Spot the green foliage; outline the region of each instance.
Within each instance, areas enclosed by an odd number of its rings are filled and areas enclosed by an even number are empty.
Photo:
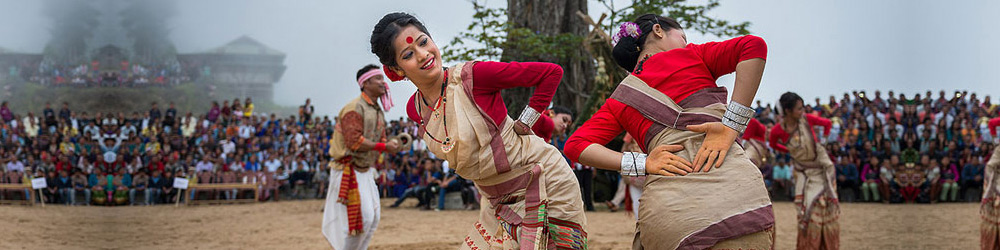
[[[504,61],[502,54],[504,50],[518,51],[519,55],[525,58],[534,58],[538,60],[566,59],[574,57],[574,52],[582,41],[582,37],[567,33],[555,35],[544,35],[527,28],[514,28],[506,21],[506,8],[489,8],[476,0],[472,0],[473,7],[476,12],[473,16],[473,22],[467,27],[467,31],[460,32],[449,44],[443,47],[443,56],[446,61],[453,62],[479,60]]]
[[[467,27],[467,31],[460,32],[449,44],[443,47],[444,58],[450,62],[477,60],[485,60],[500,61],[504,50],[511,50],[526,58],[565,59],[570,58],[577,47],[583,41],[582,37],[573,34],[543,35],[526,28],[513,28],[506,20],[506,8],[488,8],[479,0],[470,0],[474,10],[473,21]],[[604,30],[612,34],[620,23],[633,20],[638,16],[649,13],[667,16],[676,19],[685,29],[692,29],[701,33],[725,37],[749,34],[749,22],[732,22],[708,16],[707,13],[720,5],[719,0],[709,0],[703,4],[692,4],[685,0],[633,0],[630,5],[618,9],[612,0],[596,0],[605,6],[610,17],[598,25]]]
[[[451,62],[481,60],[488,60],[497,61],[501,58],[502,49],[506,41],[506,31],[509,26],[506,21],[506,11],[502,8],[488,8],[484,6],[477,1],[471,1],[476,12],[473,16],[473,23],[469,24],[466,31],[461,32],[447,45],[443,47],[443,56],[445,60]],[[475,47],[466,45],[467,42],[480,45]]]
[[[509,42],[505,44],[504,49],[516,51],[521,57],[533,60],[554,61],[563,61],[557,59],[574,59],[575,53],[581,43],[583,38],[577,35],[566,33],[551,36],[547,35],[538,34],[527,28],[508,29]]]
[[[597,0],[606,7],[610,18],[600,24],[602,28],[612,34],[617,31],[617,26],[626,21],[631,21],[644,14],[655,14],[673,18],[685,29],[692,29],[704,34],[711,34],[721,37],[728,37],[749,34],[749,22],[740,22],[736,23],[708,16],[707,13],[713,9],[719,7],[719,0],[709,0],[704,4],[692,4],[685,0],[633,0],[630,5],[622,8],[616,8],[613,0]]]
[[[589,53],[587,60],[593,60],[597,68],[592,75],[586,76],[594,79],[595,86],[587,87],[589,96],[583,107],[576,110],[579,117],[575,119],[579,125],[588,119],[597,110],[628,72],[617,66],[611,55],[611,42],[605,37],[590,35],[583,37],[573,34],[543,35],[526,28],[512,28],[511,23],[506,21],[506,8],[487,8],[478,0],[470,0],[475,11],[472,23],[446,46],[443,47],[445,60],[449,62],[475,60],[505,61],[504,54],[515,55],[521,61],[533,60],[555,62],[565,62],[579,54],[574,52],[583,44]],[[684,29],[722,37],[728,37],[749,34],[750,22],[733,22],[709,16],[710,11],[720,6],[719,0],[708,0],[700,4],[691,3],[686,0],[633,0],[625,7],[615,6],[614,0],[594,0],[605,6],[608,17],[596,25],[605,33],[613,34],[622,22],[631,21],[642,14],[655,14],[674,18]],[[505,90],[504,98],[525,95],[528,92]],[[578,74],[586,74],[579,70]]]

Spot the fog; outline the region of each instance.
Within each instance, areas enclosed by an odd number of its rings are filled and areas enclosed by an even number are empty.
[[[890,89],[909,94],[940,89],[967,89],[985,95],[1000,95],[993,72],[1000,67],[1000,51],[994,44],[1000,37],[1000,5],[995,2],[890,1],[886,2],[858,1],[724,1],[711,15],[734,21],[750,21],[752,33],[764,38],[769,44],[768,61],[758,98],[771,103],[784,91],[797,91],[808,99],[817,96],[825,97],[856,89]],[[168,19],[169,37],[179,53],[201,52],[218,47],[245,35],[286,54],[286,71],[275,87],[275,102],[285,106],[299,105],[307,98],[311,98],[319,114],[335,115],[342,105],[359,94],[355,77],[356,72],[362,65],[379,62],[370,52],[368,40],[372,27],[383,14],[396,11],[412,12],[426,24],[439,46],[443,46],[470,23],[473,12],[470,2],[459,0],[435,1],[349,1],[309,0],[283,1],[248,0],[177,0],[175,15]],[[41,53],[52,36],[52,20],[44,14],[45,1],[23,1],[3,0],[0,7],[0,48],[18,52]],[[397,107],[386,114],[390,118],[403,116],[402,104],[415,89],[408,82],[392,83],[391,88]],[[700,43],[722,39],[688,30],[689,42]],[[604,7],[595,1],[590,4],[591,15],[597,17]],[[732,75],[720,79],[719,84],[732,87]],[[505,6],[505,1],[490,1],[489,6]],[[103,2],[119,0],[96,0],[97,5]]]

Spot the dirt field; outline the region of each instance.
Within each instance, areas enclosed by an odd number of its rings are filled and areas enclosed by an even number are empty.
[[[0,249],[170,249],[330,249],[320,230],[323,200],[310,200],[240,205],[185,207],[164,206],[144,207],[68,207],[62,206],[32,207],[0,206]],[[841,227],[841,249],[978,249],[979,226],[978,203],[957,204],[915,205],[842,204]],[[414,203],[404,203],[403,208],[387,209],[390,199],[383,199],[383,216],[372,244],[373,249],[455,249],[476,218],[474,211],[421,211],[409,208]],[[621,212],[611,213],[599,205],[599,211],[588,213],[591,249],[628,249],[632,243],[633,218]],[[777,219],[777,249],[793,249],[795,240],[794,209],[791,203],[776,203],[775,208]]]

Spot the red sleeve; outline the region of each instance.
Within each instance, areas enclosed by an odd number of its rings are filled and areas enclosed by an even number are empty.
[[[991,135],[994,137],[998,136],[997,135],[997,127],[1000,127],[1000,117],[996,118],[994,118],[988,121],[988,127]]]
[[[813,115],[806,115],[807,121],[809,123],[810,127],[816,126],[820,126],[824,127],[824,135],[828,135],[829,134],[832,127],[832,124],[830,120],[819,116]]]
[[[743,139],[755,139],[763,142],[765,139],[766,127],[756,119],[750,119],[748,126],[744,132]]]
[[[529,100],[529,106],[542,113],[549,105],[555,93],[562,78],[563,70],[559,65],[540,62],[485,62],[477,62],[473,67],[473,91],[477,104],[493,118],[495,122],[501,122],[507,111],[504,103],[500,95],[500,90],[517,87],[534,87],[533,93]]]
[[[787,141],[789,135],[781,128],[781,126],[776,125],[772,127],[769,140],[769,145],[774,149],[780,152],[788,152],[787,148],[780,141]]]
[[[714,78],[718,78],[724,75],[734,72],[738,63],[749,59],[760,58],[766,60],[767,50],[766,44],[762,38],[751,35],[747,35],[720,42],[713,42],[697,45],[692,45],[693,49],[699,54],[711,72]]]
[[[537,121],[532,127],[532,131],[538,136],[547,141],[548,141],[552,138],[552,134],[554,129],[554,124],[551,118],[547,115],[543,113]]]
[[[618,122],[618,121],[611,112],[607,101],[599,110],[570,136],[564,147],[564,154],[573,162],[578,162],[580,155],[584,149],[593,144],[603,145],[609,142],[625,130]]]
[[[415,99],[416,93],[414,93],[409,99],[406,103],[406,108],[407,116],[412,120],[418,123],[419,124],[420,123],[422,118],[419,115],[417,111],[415,103]]]

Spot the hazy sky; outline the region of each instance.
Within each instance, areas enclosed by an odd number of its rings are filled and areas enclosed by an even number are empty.
[[[768,61],[758,98],[770,103],[785,91],[796,91],[809,100],[817,96],[839,95],[854,89],[890,89],[909,94],[940,89],[966,89],[985,95],[1000,96],[995,74],[1000,67],[1000,51],[995,44],[1000,38],[1000,3],[992,1],[801,1],[785,0],[751,1],[723,1],[720,7],[709,14],[728,20],[752,22],[751,31],[767,41],[769,49]],[[305,0],[287,1],[265,0],[179,0],[179,14],[170,23],[172,39],[181,53],[199,52],[220,46],[242,35],[247,35],[275,49],[285,52],[288,69],[280,82],[275,85],[275,102],[284,105],[298,105],[306,98],[312,98],[318,113],[333,114],[345,103],[359,94],[354,74],[363,65],[377,62],[377,58],[370,53],[368,40],[372,27],[382,15],[396,10],[414,13],[425,23],[441,47],[471,22],[472,5],[464,0],[430,1],[393,1],[377,0],[355,1]],[[0,11],[0,47],[25,52],[40,52],[48,39],[50,23],[41,13],[41,1],[2,0]],[[416,89],[407,83],[393,83],[392,90],[397,106],[386,117],[403,116],[402,102]],[[700,43],[727,38],[709,37],[688,29],[689,42]],[[603,7],[595,1],[589,5],[592,16],[598,16]],[[719,84],[731,87],[734,79],[731,75],[720,79]],[[492,6],[506,6],[505,1],[489,1]]]

